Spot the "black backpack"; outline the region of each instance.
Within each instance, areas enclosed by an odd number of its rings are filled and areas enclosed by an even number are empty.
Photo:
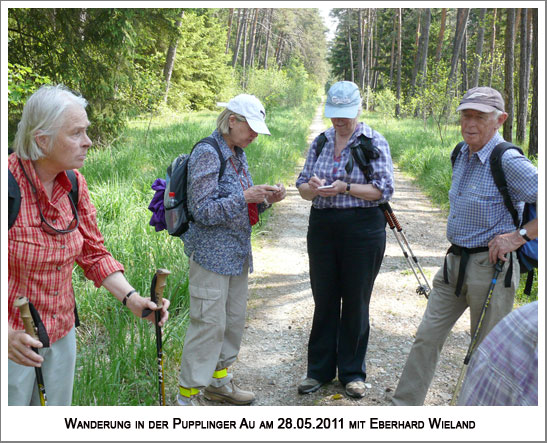
[[[537,217],[536,212],[536,203],[525,203],[522,222],[519,221],[518,214],[514,207],[508,192],[508,188],[506,178],[502,166],[501,159],[506,150],[511,149],[516,149],[520,154],[524,155],[522,149],[508,142],[503,142],[495,146],[490,157],[490,166],[493,178],[496,185],[503,198],[504,203],[511,215],[515,226],[518,229],[531,220]],[[522,245],[517,251],[517,255],[520,267],[521,274],[528,274],[524,291],[525,295],[530,295],[534,276],[534,268],[538,268],[538,240],[537,238]],[[465,142],[459,142],[451,153],[451,162],[453,167],[457,157]],[[509,288],[512,272],[506,273],[505,286]]]
[[[179,237],[188,230],[190,222],[194,220],[188,208],[187,182],[188,180],[188,165],[190,157],[195,147],[201,143],[206,143],[214,147],[219,157],[220,161],[219,181],[224,172],[226,164],[226,160],[224,159],[217,142],[213,137],[209,136],[197,142],[193,147],[189,154],[182,154],[175,158],[167,170],[166,188],[164,192],[164,197],[165,219],[167,230],[170,235]],[[174,193],[174,199],[170,197],[169,193]]]
[[[350,147],[351,156],[346,164],[345,169],[348,174],[351,174],[354,166],[355,161],[369,182],[371,180],[372,168],[370,164],[370,160],[379,158],[379,150],[373,144],[371,138],[367,137],[363,134],[358,137],[358,141]],[[319,157],[327,140],[324,132],[323,132],[317,136],[316,151],[316,157]]]

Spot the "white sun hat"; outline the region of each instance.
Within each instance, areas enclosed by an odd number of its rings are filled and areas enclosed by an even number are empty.
[[[226,108],[245,117],[252,130],[260,134],[271,135],[265,123],[265,117],[266,115],[265,110],[258,98],[253,95],[245,94],[241,94],[231,99],[227,104]]]

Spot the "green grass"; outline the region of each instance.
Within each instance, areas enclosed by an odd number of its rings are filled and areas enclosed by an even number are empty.
[[[181,240],[170,236],[164,231],[157,233],[149,224],[151,213],[147,208],[155,192],[149,187],[156,178],[165,176],[166,167],[178,154],[189,151],[195,142],[211,133],[216,126],[217,113],[203,112],[165,116],[154,119],[148,132],[148,120],[133,121],[123,135],[114,145],[101,149],[92,149],[81,171],[87,180],[92,200],[97,209],[98,226],[105,238],[105,245],[115,258],[124,265],[126,278],[144,296],[149,294],[150,281],[157,268],[166,268],[171,271],[164,294],[171,302],[170,319],[163,329],[164,374],[167,398],[172,399],[176,392],[178,370],[188,318],[188,265]],[[81,325],[78,331],[78,347],[73,405],[154,405],[158,402],[155,333],[154,327],[146,322],[138,320],[103,288],[98,289],[84,277],[80,268],[76,267],[73,279]],[[260,136],[245,150],[255,184],[283,182],[287,185],[293,174],[297,162],[307,148],[306,137],[317,103],[309,103],[298,109],[277,109],[269,111],[268,124],[272,137]],[[253,236],[267,225],[268,210],[253,230]]]

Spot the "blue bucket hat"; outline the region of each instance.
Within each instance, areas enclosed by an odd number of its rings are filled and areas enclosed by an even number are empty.
[[[325,106],[325,117],[330,118],[356,118],[361,104],[361,98],[359,90],[355,83],[348,81],[341,81],[336,83],[329,89]]]

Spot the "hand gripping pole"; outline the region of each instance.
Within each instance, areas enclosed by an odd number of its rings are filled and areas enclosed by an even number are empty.
[[[25,297],[19,297],[14,301],[14,306],[19,309],[21,318],[25,328],[25,332],[34,339],[39,340],[36,329],[29,307],[29,300]],[[44,382],[43,375],[40,367],[35,367],[35,371],[41,406],[47,406],[47,399]],[[37,353],[37,349],[32,346],[32,350]]]
[[[428,298],[431,288],[421,266],[420,265],[409,244],[406,236],[402,228],[389,203],[388,202],[379,205],[383,212],[388,224],[395,236],[404,255],[418,282],[418,286],[416,292],[423,295]],[[424,281],[423,285],[418,274],[415,269],[417,268]],[[409,252],[405,251],[405,247],[399,238],[400,235]],[[411,260],[408,253],[413,259]]]
[[[160,406],[165,406],[165,392],[163,370],[162,332],[159,324],[161,317],[161,308],[163,305],[163,294],[166,283],[167,276],[170,274],[170,271],[163,269],[158,269],[152,280],[151,289],[151,299],[160,309],[154,311],[155,315],[156,340],[157,354],[158,376],[159,400]]]

